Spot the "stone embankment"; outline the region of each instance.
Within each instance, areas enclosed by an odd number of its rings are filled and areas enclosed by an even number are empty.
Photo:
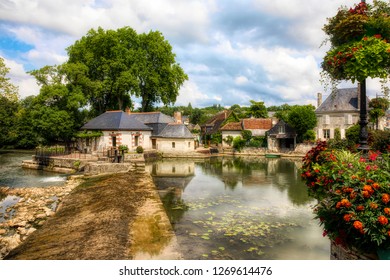
[[[54,215],[57,207],[64,197],[68,195],[80,182],[80,178],[75,176],[71,179],[63,186],[44,187],[12,188],[0,187],[0,197],[4,197],[9,200],[5,209],[0,209],[0,259],[4,258],[10,251],[22,243],[30,235],[43,225],[48,218]]]
[[[54,259],[58,260],[103,259],[181,259],[176,239],[150,174],[143,171],[137,171],[85,178],[78,177],[69,181],[64,187],[57,189],[21,190],[2,189],[3,193],[17,197],[17,201],[7,213],[13,213],[0,226],[2,233],[0,241],[1,251],[3,259]],[[55,203],[59,203],[57,208],[53,207]],[[53,200],[54,195],[58,200]]]

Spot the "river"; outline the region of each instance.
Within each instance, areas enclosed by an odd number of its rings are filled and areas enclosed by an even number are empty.
[[[322,237],[322,231],[311,210],[315,201],[308,197],[306,188],[299,176],[300,160],[253,158],[214,157],[209,159],[171,159],[147,164],[146,167],[152,176],[176,235],[181,252],[185,259],[249,259],[288,260],[292,259],[305,260],[316,260],[329,259],[330,253],[329,239]],[[0,186],[19,187],[42,187],[65,184],[66,175],[21,168],[21,160],[32,158],[32,154],[28,152],[0,153]],[[0,198],[0,209],[5,209],[11,198]]]
[[[148,165],[178,239],[179,244],[185,259],[239,259],[248,260],[252,259],[285,260],[295,259],[302,260],[328,260],[330,256],[329,239],[322,237],[322,231],[314,217],[312,210],[315,201],[308,197],[306,188],[300,178],[299,172],[300,160],[253,158],[225,158],[217,157],[206,160],[166,160]]]

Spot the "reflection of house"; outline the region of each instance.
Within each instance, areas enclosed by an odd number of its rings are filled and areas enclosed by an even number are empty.
[[[268,141],[268,150],[278,152],[282,152],[288,150],[294,150],[296,145],[296,135],[297,137],[295,130],[289,125],[282,120],[269,130],[267,139]]]
[[[242,137],[241,136],[241,131],[246,130],[251,131],[253,137],[260,136],[265,136],[267,131],[272,128],[272,119],[250,118],[241,120],[240,122],[234,122],[228,123],[222,127],[221,126],[222,138],[223,140],[230,136],[234,138],[238,136]],[[230,145],[224,141],[222,142],[223,148]]]
[[[126,112],[120,111],[108,111],[93,119],[86,123],[81,129],[88,131],[102,131],[103,135],[98,140],[96,145],[90,148],[90,151],[101,151],[125,145],[131,150],[135,150],[137,146],[141,146],[145,149],[156,149],[160,151],[181,152],[192,151],[194,148],[194,143],[192,135],[184,124],[175,123],[173,118],[159,112],[137,113],[131,113],[128,109]]]
[[[327,97],[323,103],[321,93],[318,94],[318,107],[315,111],[317,118],[317,126],[316,130],[317,138],[323,140],[334,138],[336,128],[340,131],[341,138],[345,138],[345,133],[348,128],[359,122],[360,104],[358,88],[347,88],[343,89],[339,89]],[[367,97],[367,107],[369,102]]]

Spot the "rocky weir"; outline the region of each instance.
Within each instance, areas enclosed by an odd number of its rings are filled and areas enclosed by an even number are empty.
[[[65,186],[42,188],[0,188],[0,196],[7,197],[10,201],[0,218],[0,258],[8,260],[18,259],[29,260],[33,259],[54,260],[100,260],[135,259],[182,259],[177,242],[170,223],[150,174],[143,171],[139,171],[99,176],[70,176]]]

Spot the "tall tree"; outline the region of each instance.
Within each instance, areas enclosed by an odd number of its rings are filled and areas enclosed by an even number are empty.
[[[41,87],[39,95],[34,98],[29,106],[31,111],[32,125],[35,133],[38,134],[45,144],[60,141],[69,142],[76,132],[84,122],[84,112],[82,109],[86,104],[86,99],[82,91],[82,86],[73,83],[72,76],[69,76],[63,65],[58,66],[46,66],[38,70],[29,72],[36,77],[38,83]]]
[[[5,65],[4,59],[0,56],[0,96],[2,96],[6,98],[11,101],[17,101],[18,99],[18,87],[12,84],[9,77],[7,77],[8,74],[10,69]]]
[[[160,102],[167,105],[175,102],[181,86],[188,78],[181,67],[175,61],[175,55],[169,42],[165,40],[161,33],[157,31],[152,31],[147,34],[137,34],[131,27],[125,27],[115,30],[91,29],[86,35],[67,48],[69,58],[65,68],[69,77],[74,77],[74,83],[82,86],[92,108],[99,114],[109,109],[123,109],[128,106],[133,107],[131,96],[141,98],[141,111],[148,111],[153,109],[155,104]]]
[[[265,107],[264,102],[258,101],[260,102],[253,101],[255,100],[250,100],[250,102],[251,104],[249,109],[252,116],[256,118],[267,118],[268,116],[268,114],[266,106]]]
[[[317,124],[317,120],[315,112],[315,107],[311,105],[296,105],[292,106],[287,116],[287,122],[296,130],[297,134],[297,142],[301,142],[305,139],[306,133],[310,133],[309,131],[313,130]]]
[[[12,145],[17,136],[15,133],[16,118],[16,114],[18,110],[18,88],[10,82],[10,80],[7,76],[9,72],[9,68],[5,64],[4,59],[0,57],[0,132],[0,147],[10,145]]]

